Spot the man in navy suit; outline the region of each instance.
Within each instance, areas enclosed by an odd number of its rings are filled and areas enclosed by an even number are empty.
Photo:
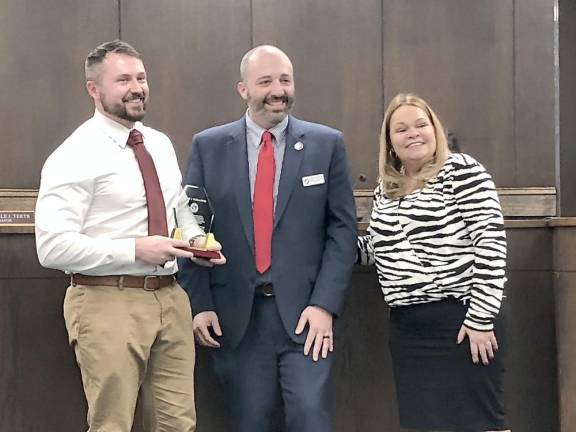
[[[283,406],[285,427],[288,432],[331,432],[328,396],[328,384],[334,349],[333,318],[341,313],[356,253],[356,227],[355,208],[342,133],[322,125],[302,121],[289,115],[294,102],[294,81],[291,61],[281,50],[272,46],[259,46],[246,53],[240,65],[241,79],[236,88],[249,107],[246,114],[241,120],[203,131],[193,138],[185,183],[205,187],[214,209],[214,235],[221,243],[228,260],[225,266],[209,269],[184,263],[179,280],[189,292],[194,313],[194,334],[200,344],[214,348],[214,364],[216,373],[223,383],[230,407],[232,427],[236,432],[272,432],[278,419],[279,407]]]

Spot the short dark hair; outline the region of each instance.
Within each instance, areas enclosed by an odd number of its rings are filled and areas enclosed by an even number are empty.
[[[96,80],[98,73],[98,67],[104,60],[107,54],[112,53],[124,54],[136,58],[141,59],[141,54],[136,49],[126,42],[117,39],[115,40],[103,43],[90,52],[87,57],[85,63],[85,72],[86,80]]]

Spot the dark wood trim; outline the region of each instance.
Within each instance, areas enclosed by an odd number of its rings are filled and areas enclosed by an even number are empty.
[[[549,218],[547,221],[547,226],[554,228],[571,227],[576,227],[576,217],[560,217],[556,218]]]
[[[549,227],[547,219],[539,218],[537,219],[525,219],[505,220],[505,229],[515,229],[536,228],[544,228]]]
[[[556,216],[556,189],[553,187],[527,187],[525,188],[499,188],[498,192],[501,202],[504,214],[507,219],[514,218],[543,218]],[[369,222],[373,194],[371,190],[355,190],[355,194],[357,206],[358,221],[361,225]]]
[[[552,187],[531,187],[529,188],[502,188],[498,189],[506,221],[506,228],[522,228],[568,226],[567,224],[576,222],[568,222],[576,219],[566,218],[556,218],[556,189]],[[0,189],[0,211],[34,211],[38,191],[33,189]],[[357,205],[358,227],[360,231],[365,231],[368,225],[372,203],[373,194],[372,190],[359,189],[354,191]],[[19,226],[9,225],[0,225],[0,233],[11,233],[18,234],[35,232],[33,224],[24,224]]]

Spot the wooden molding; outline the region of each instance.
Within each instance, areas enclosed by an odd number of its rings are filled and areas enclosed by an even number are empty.
[[[576,217],[559,217],[557,218],[550,218],[547,220],[547,224],[549,227],[556,228],[563,228],[576,227]]]
[[[23,189],[0,189],[0,211],[33,211],[35,204],[38,192],[37,190]]]
[[[506,219],[506,226],[510,228],[523,228],[541,226],[566,226],[571,224],[572,219],[560,218],[556,219],[556,189],[552,187],[527,187],[525,188],[499,188],[498,192]],[[33,189],[0,189],[0,212],[33,212],[38,192]],[[360,230],[365,230],[369,221],[373,196],[373,190],[354,190],[357,207],[357,218]],[[27,224],[4,223],[0,222],[0,233],[34,233],[34,223]]]
[[[507,219],[522,218],[544,218],[556,216],[556,189],[553,187],[532,187],[528,188],[499,188],[498,192],[504,215]],[[356,198],[358,221],[360,224],[369,222],[372,203],[373,192],[370,190],[356,190],[354,193]]]
[[[506,218],[547,217],[555,217],[557,214],[556,191],[555,187],[541,187],[537,188],[501,188],[497,190],[501,201],[503,212]]]

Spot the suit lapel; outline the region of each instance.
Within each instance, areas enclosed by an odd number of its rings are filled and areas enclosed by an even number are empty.
[[[305,147],[298,150],[295,145],[299,141],[303,143],[303,132],[300,126],[300,122],[295,118],[290,116],[286,136],[286,145],[278,191],[274,222],[275,227],[281,219],[295,185],[299,180],[300,167],[305,151]]]
[[[231,186],[234,190],[241,221],[245,235],[251,250],[254,250],[252,207],[250,188],[246,135],[246,128],[245,119],[238,120],[238,129],[230,135],[228,143],[231,157],[230,163],[233,183]]]

